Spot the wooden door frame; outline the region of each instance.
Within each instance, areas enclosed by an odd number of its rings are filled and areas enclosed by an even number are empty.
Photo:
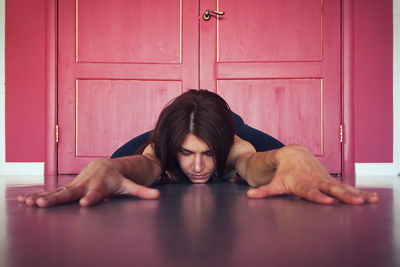
[[[47,24],[46,33],[46,48],[45,52],[46,57],[46,85],[45,128],[45,154],[44,175],[57,175],[57,149],[56,136],[57,114],[58,107],[57,106],[57,28],[57,22],[58,18],[57,15],[58,11],[57,4],[58,0],[46,0],[46,26]]]
[[[341,85],[342,103],[341,107],[342,115],[342,124],[344,128],[344,141],[342,144],[342,181],[349,183],[354,183],[355,168],[354,145],[354,42],[354,0],[341,0],[341,34],[342,38],[341,45],[341,55],[342,59],[341,74],[342,72]],[[47,22],[46,37],[46,88],[45,149],[45,175],[57,175],[57,149],[56,136],[57,114],[57,15],[57,0],[46,0],[46,18]]]
[[[344,130],[343,134],[342,153],[342,181],[351,184],[355,184],[355,163],[354,130],[354,0],[341,0],[341,24],[342,48],[341,50],[342,64],[341,68],[342,72],[341,90],[342,94],[342,123]]]

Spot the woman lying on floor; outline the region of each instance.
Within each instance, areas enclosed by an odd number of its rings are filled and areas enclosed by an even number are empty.
[[[55,190],[36,193],[18,197],[19,201],[31,206],[46,207],[76,201],[82,206],[93,205],[108,197],[125,194],[136,196],[143,199],[155,199],[159,197],[159,191],[148,187],[158,181],[165,183],[190,182],[195,183],[205,183],[209,181],[230,179],[238,175],[253,187],[246,192],[249,198],[262,198],[274,195],[291,194],[321,204],[332,204],[338,200],[351,204],[378,203],[378,194],[362,191],[350,185],[341,183],[329,175],[319,162],[305,147],[298,145],[289,145],[285,146],[275,139],[245,125],[239,116],[231,112],[227,103],[217,94],[204,90],[191,90],[179,96],[162,110],[154,130],[134,139],[115,152],[112,159],[99,159],[92,162],[67,186]]]

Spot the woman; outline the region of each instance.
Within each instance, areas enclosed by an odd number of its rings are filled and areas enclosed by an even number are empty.
[[[283,146],[273,138],[271,142],[276,148],[257,152],[254,145],[235,134],[235,126],[229,106],[220,96],[205,90],[191,90],[179,96],[165,107],[161,113],[155,128],[147,142],[143,144],[138,154],[110,159],[99,159],[92,162],[67,186],[53,191],[37,193],[18,197],[19,201],[31,206],[46,207],[79,200],[81,206],[93,205],[108,197],[123,194],[133,195],[145,199],[157,199],[160,191],[147,187],[159,180],[163,182],[176,182],[189,181],[193,183],[204,183],[216,179],[228,179],[239,174],[250,186],[257,187],[248,190],[247,195],[251,198],[261,198],[274,195],[291,194],[320,204],[333,204],[336,199],[351,204],[373,203],[378,201],[377,194],[359,190],[349,185],[341,183],[329,175],[315,157],[305,147],[298,145]],[[240,133],[240,127],[236,124],[236,132]]]

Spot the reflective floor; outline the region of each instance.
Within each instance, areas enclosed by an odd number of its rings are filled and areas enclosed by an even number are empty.
[[[158,186],[162,197],[158,200],[140,200],[133,197],[123,197],[110,200],[89,208],[81,208],[76,203],[45,209],[28,207],[16,201],[17,195],[65,185],[73,177],[60,177],[60,186],[56,177],[39,178],[26,176],[21,178],[0,176],[0,266],[201,266],[364,266],[400,266],[400,177],[357,177],[357,186],[379,193],[380,203],[360,206],[352,206],[339,203],[331,206],[324,206],[286,196],[255,200],[246,198],[247,185],[227,183]]]

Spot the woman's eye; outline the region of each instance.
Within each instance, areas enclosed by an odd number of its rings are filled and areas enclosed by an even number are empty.
[[[180,153],[183,155],[188,156],[192,153],[191,152],[184,150],[180,150]]]
[[[210,156],[210,157],[214,156],[213,152],[209,151],[204,153],[206,156]]]

